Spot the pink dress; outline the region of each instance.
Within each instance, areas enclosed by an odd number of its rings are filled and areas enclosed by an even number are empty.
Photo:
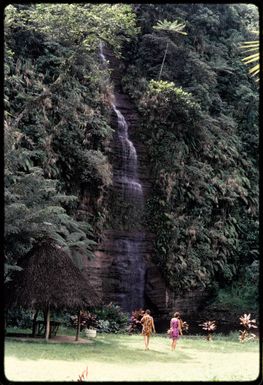
[[[175,318],[174,317],[171,321],[171,331],[169,335],[170,338],[174,339],[178,339],[180,338],[179,331],[179,320]]]

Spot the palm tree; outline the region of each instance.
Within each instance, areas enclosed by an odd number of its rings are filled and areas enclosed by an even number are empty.
[[[170,22],[165,19],[165,20],[162,21],[158,21],[156,26],[153,26],[153,29],[158,31],[175,32],[180,34],[187,35],[187,33],[183,31],[184,27],[185,27],[185,23],[181,22],[179,22],[176,20],[172,22]],[[164,55],[162,62],[161,68],[159,73],[158,80],[160,80],[166,56],[168,50],[169,40],[168,40],[166,44],[166,47]]]

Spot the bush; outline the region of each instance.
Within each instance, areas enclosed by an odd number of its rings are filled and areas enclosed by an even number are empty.
[[[82,330],[86,328],[97,328],[98,324],[97,317],[96,315],[88,311],[81,311],[80,314],[80,330]],[[71,317],[70,315],[71,325],[71,326],[76,327],[78,323],[78,315],[72,315]]]
[[[236,311],[245,312],[249,311],[258,314],[259,294],[259,288],[258,284],[259,274],[259,266],[258,261],[254,261],[251,265],[244,268],[240,270],[239,279],[235,282],[230,285],[223,288],[219,288],[217,295],[213,303],[213,306],[223,306],[231,311],[238,312]]]
[[[15,309],[8,309],[6,313],[6,326],[8,327],[13,326],[11,327],[26,328],[30,328],[32,327],[32,323],[33,315],[32,311],[25,310],[21,308],[17,308]]]
[[[166,127],[166,130],[174,131],[178,130],[179,123],[184,125],[185,131],[190,130],[193,135],[193,128],[201,119],[201,109],[199,104],[195,99],[192,94],[186,91],[181,87],[176,87],[173,82],[151,80],[148,84],[147,88],[139,103],[139,108],[143,115],[145,120],[148,121],[152,120],[151,124]]]
[[[92,311],[97,317],[98,323],[97,325],[98,331],[103,332],[112,332],[116,333],[125,329],[128,325],[128,314],[121,311],[121,309],[119,306],[112,303],[109,303],[109,304],[100,308],[96,308]]]
[[[128,330],[129,334],[136,332],[142,331],[141,330],[141,326],[142,328],[141,321],[142,317],[144,316],[144,312],[143,309],[139,309],[133,311],[131,316],[130,323]]]
[[[117,323],[113,321],[111,322],[107,320],[99,320],[98,323],[97,328],[98,332],[108,333],[112,333],[113,332],[117,333],[119,330]]]

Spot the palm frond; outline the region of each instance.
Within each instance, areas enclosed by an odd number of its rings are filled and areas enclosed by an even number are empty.
[[[260,53],[259,46],[259,39],[245,42],[240,46],[241,49],[245,49],[246,50],[242,52],[257,52],[241,59],[246,65],[252,63],[258,62],[256,65],[249,69],[249,73],[253,76],[255,76],[259,73],[260,69],[259,58]],[[260,34],[256,31],[251,31],[257,35]],[[255,80],[257,81],[260,79],[258,78]]]
[[[255,51],[255,48],[251,48],[244,50],[243,53],[248,52]],[[239,47],[242,48],[242,47],[243,46]],[[248,47],[243,47],[246,48]]]
[[[248,45],[258,46],[259,42],[254,40],[250,41],[247,41],[243,43],[245,47]]]
[[[258,53],[256,54],[250,55],[245,58],[242,59],[242,61],[246,61],[251,59],[256,60],[258,59]]]
[[[187,33],[183,31],[182,31],[185,27],[185,23],[181,22],[179,22],[176,20],[172,22],[167,21],[169,20],[164,19],[163,21],[158,21],[156,26],[153,26],[153,29],[156,30],[163,30],[172,32],[176,32],[185,35],[187,35]]]
[[[260,69],[260,65],[258,64],[256,65],[249,70],[249,73],[253,75],[257,75],[255,74],[259,73]]]

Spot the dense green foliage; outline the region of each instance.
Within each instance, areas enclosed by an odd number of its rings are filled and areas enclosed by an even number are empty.
[[[146,225],[155,236],[153,261],[159,266],[169,287],[179,293],[198,287],[210,288],[218,297],[217,302],[242,295],[244,307],[248,305],[256,309],[258,276],[258,88],[241,59],[245,57],[240,46],[254,36],[250,31],[258,29],[258,13],[255,6],[244,4],[161,4],[57,4],[9,5],[5,10],[5,181],[6,213],[5,222],[7,279],[19,260],[37,239],[50,235],[69,250],[73,259],[80,254],[90,256],[103,229],[113,222],[108,211],[109,188],[112,183],[111,165],[108,159],[110,142],[112,136],[109,73],[99,62],[98,45],[101,40],[107,43],[116,55],[123,58],[126,68],[123,78],[123,89],[134,99],[141,121],[138,133],[147,150],[153,185],[146,206]],[[185,34],[170,30],[172,25],[184,28]]]
[[[148,201],[148,224],[156,235],[155,250],[155,261],[160,267],[166,280],[172,289],[179,292],[201,286],[214,287],[216,294],[222,286],[228,292],[233,294],[235,285],[251,288],[247,305],[257,302],[257,277],[247,272],[258,259],[258,92],[255,82],[251,79],[241,61],[242,57],[239,46],[245,40],[249,40],[250,28],[257,26],[258,15],[255,6],[239,5],[178,5],[168,4],[164,5],[139,5],[136,10],[142,33],[133,43],[124,84],[126,90],[133,98],[143,118],[141,138],[146,143],[154,177],[154,189]],[[169,48],[162,72],[162,80],[158,80],[165,44],[165,40],[156,33],[154,26],[158,19],[178,20],[185,23],[187,36],[170,35]],[[238,284],[231,285],[238,279]]]
[[[94,315],[95,313],[98,320],[98,322],[97,327],[99,332],[113,333],[121,332],[125,331],[127,329],[128,325],[128,313],[124,313],[119,306],[112,304],[114,303],[110,303],[106,306],[105,306],[93,310]]]
[[[94,328],[101,333],[114,333],[127,331],[129,323],[129,317],[128,313],[122,312],[121,308],[113,303],[110,303],[104,306],[89,309],[89,311],[81,312],[80,321],[80,325],[81,331],[86,328]],[[21,308],[17,308],[13,309],[6,309],[6,328],[12,327],[26,329],[32,329],[34,313],[32,310],[25,310]],[[78,315],[70,313],[64,310],[57,310],[52,313],[52,320],[61,322],[61,326],[72,328],[72,330],[76,330]],[[38,314],[38,320],[44,320],[44,315],[41,310]]]
[[[111,301],[109,304],[99,307],[91,308],[90,311],[81,312],[80,317],[80,329],[82,330],[86,328],[91,329],[96,329],[100,333],[112,333],[123,332],[128,326],[128,313],[124,313],[119,306],[114,304]],[[76,315],[73,316],[68,313],[64,314],[64,325],[73,327],[72,326],[76,328],[78,316]]]
[[[6,250],[6,279],[10,279],[10,274],[16,267],[17,262],[32,246],[33,242],[48,235],[54,238],[70,251],[73,258],[77,258],[79,254],[92,256],[92,248],[99,236],[107,211],[104,202],[105,191],[112,181],[111,168],[107,158],[107,150],[112,131],[109,125],[110,112],[108,96],[108,72],[100,66],[97,52],[100,39],[113,46],[117,55],[123,41],[128,40],[130,36],[136,33],[134,15],[128,5],[111,6],[104,4],[97,5],[87,4],[36,4],[34,5],[9,5],[5,10],[5,180],[6,211],[5,226]]]

